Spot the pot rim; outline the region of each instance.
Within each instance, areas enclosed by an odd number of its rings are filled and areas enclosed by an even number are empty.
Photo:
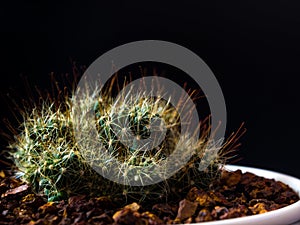
[[[195,225],[203,225],[201,224],[210,225],[262,225],[270,224],[275,225],[284,225],[291,224],[295,222],[300,220],[300,201],[296,202],[283,208],[261,214],[235,218],[216,221],[205,222],[197,223],[192,223]],[[244,173],[249,172],[253,173],[256,175],[261,176],[266,178],[275,179],[276,181],[280,181],[288,185],[300,196],[300,179],[286,174],[269,170],[245,166],[235,165],[225,165],[223,168],[229,171],[235,171],[239,169]]]

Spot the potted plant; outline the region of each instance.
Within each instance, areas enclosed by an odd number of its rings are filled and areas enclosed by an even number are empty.
[[[209,118],[201,122],[194,133],[182,133],[183,128],[180,124],[183,117],[189,118],[188,114],[180,115],[179,108],[190,110],[187,99],[183,98],[174,106],[168,96],[164,96],[163,87],[151,89],[156,91],[155,95],[131,89],[116,96],[111,93],[116,84],[113,79],[103,90],[97,89],[93,90],[96,99],[91,99],[85,92],[81,93],[79,101],[76,95],[63,92],[59,87],[56,97],[41,97],[39,102],[20,111],[23,118],[19,128],[9,127],[14,135],[14,140],[9,143],[9,153],[17,171],[16,176],[21,182],[9,178],[3,173],[1,196],[2,213],[1,217],[8,222],[36,224],[161,224],[187,223],[220,225],[225,224],[289,224],[300,219],[299,213],[300,208],[299,195],[300,180],[292,177],[274,172],[245,167],[225,165],[239,145],[237,141],[244,132],[243,126],[224,141],[214,140]],[[149,137],[160,141],[144,143]],[[15,205],[8,205],[12,198]],[[121,90],[128,86],[125,82]],[[180,152],[174,151],[175,146]],[[165,162],[173,164],[170,167]],[[173,155],[172,160],[167,159]],[[9,183],[9,187],[4,186]]]

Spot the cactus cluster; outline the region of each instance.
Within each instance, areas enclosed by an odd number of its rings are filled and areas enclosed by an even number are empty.
[[[95,91],[97,95],[96,101],[87,98],[80,102],[78,107],[83,114],[92,110],[94,117],[94,124],[86,124],[87,128],[96,126],[97,134],[97,140],[90,140],[88,133],[81,139],[75,138],[74,129],[74,96],[64,95],[64,101],[56,102],[52,99],[43,98],[42,103],[23,111],[23,122],[19,127],[20,132],[10,144],[11,156],[18,169],[18,175],[32,186],[34,191],[45,194],[50,202],[78,194],[84,194],[94,196],[109,196],[117,201],[132,199],[139,201],[147,199],[156,200],[169,199],[188,192],[191,187],[196,186],[206,187],[219,176],[222,166],[226,161],[228,152],[235,149],[238,132],[233,134],[223,143],[219,140],[212,140],[209,119],[202,121],[199,127],[200,131],[200,137],[189,134],[181,134],[180,118],[177,109],[184,106],[184,101],[180,102],[181,106],[174,106],[169,101],[170,96],[161,97],[164,93],[155,93],[156,98],[142,92],[133,98],[123,95],[116,97],[112,96],[109,89],[103,92]],[[179,146],[182,153],[192,154],[192,156],[184,166],[173,175],[161,182],[150,185],[136,187],[122,183],[116,183],[102,176],[93,167],[93,163],[104,172],[110,168],[114,168],[111,162],[116,159],[123,167],[117,169],[113,175],[126,179],[132,168],[149,168],[162,162],[173,152],[174,146]],[[138,139],[148,139],[155,130],[164,131],[164,139],[154,148],[137,144],[125,135],[132,135]],[[100,142],[103,149],[93,148],[87,144],[84,150],[79,149],[78,141],[83,142]],[[204,170],[200,169],[202,164],[208,165]],[[149,176],[157,176],[161,175],[149,172]],[[179,155],[178,161],[182,160],[183,155]],[[214,157],[209,157],[211,152],[215,153]],[[130,143],[125,142],[130,139]]]

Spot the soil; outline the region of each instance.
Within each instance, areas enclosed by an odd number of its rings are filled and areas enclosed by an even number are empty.
[[[55,202],[47,202],[45,196],[36,194],[32,192],[30,186],[13,177],[11,170],[1,170],[0,175],[0,224],[27,224],[31,225],[52,224],[58,224],[62,225],[73,224],[91,224],[138,225],[147,224],[152,225],[201,222],[227,219],[264,213],[284,207],[293,203],[299,200],[299,196],[288,186],[281,182],[257,176],[251,173],[243,173],[239,170],[234,172],[223,171],[220,179],[212,184],[208,190],[199,189],[195,187],[191,188],[188,194],[179,201],[175,202],[164,202],[147,206],[142,203],[131,202],[127,205],[123,207],[113,202],[107,196],[90,198],[86,196],[74,196],[65,201]]]

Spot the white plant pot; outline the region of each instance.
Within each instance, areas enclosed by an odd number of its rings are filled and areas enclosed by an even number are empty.
[[[283,208],[282,208],[262,214],[248,216],[244,217],[208,222],[194,223],[196,225],[228,225],[293,225],[300,225],[300,223],[294,223],[300,220],[300,201],[292,204]],[[225,169],[232,171],[239,169],[243,172],[250,172],[262,177],[269,178],[273,178],[278,181],[280,181],[288,185],[300,195],[300,179],[291,176],[276,172],[260,169],[248,167],[231,165],[226,165]]]

